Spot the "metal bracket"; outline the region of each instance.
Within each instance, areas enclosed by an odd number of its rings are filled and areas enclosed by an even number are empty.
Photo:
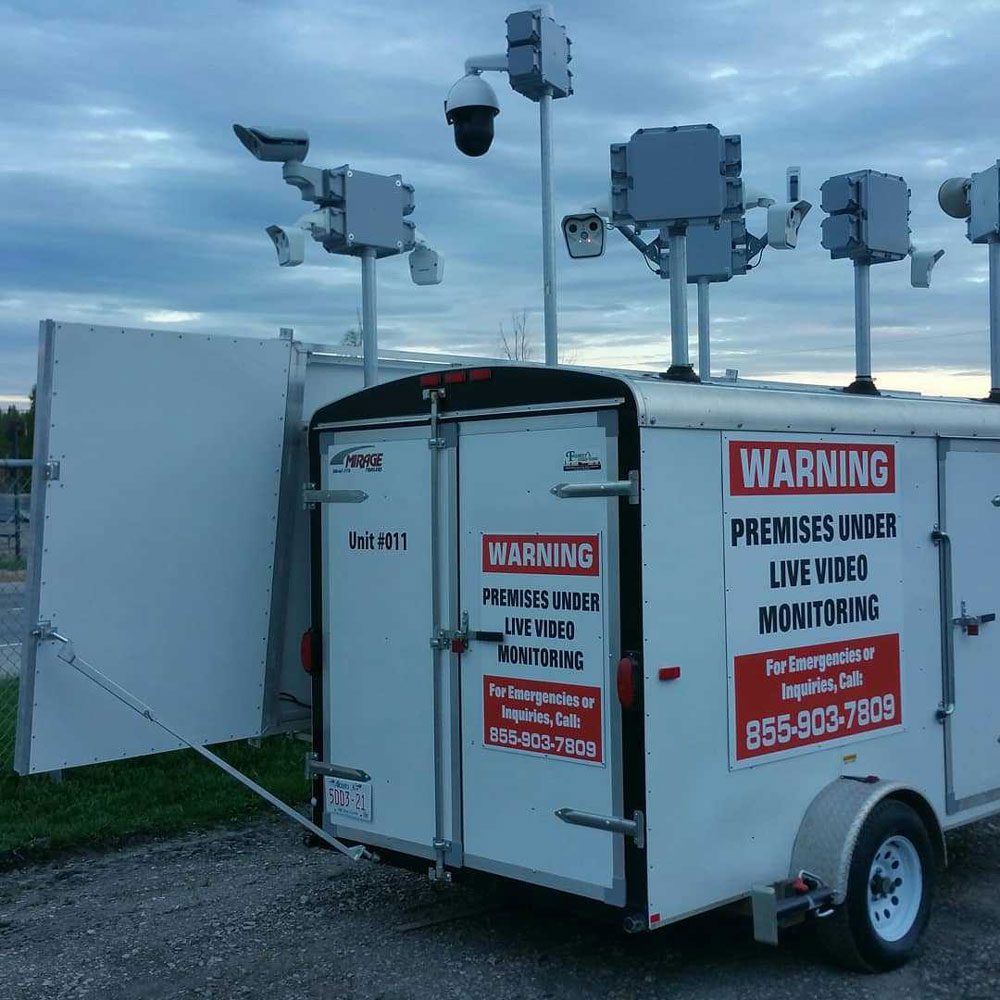
[[[362,770],[319,760],[315,754],[311,753],[306,755],[305,766],[306,777],[321,776],[334,777],[352,781],[367,782],[371,780],[371,776]]]
[[[316,489],[314,484],[308,483],[303,486],[303,501],[304,509],[313,509],[317,504],[336,503],[361,503],[368,499],[368,494],[362,490],[326,490]]]
[[[632,819],[595,814],[568,808],[562,808],[555,811],[556,817],[570,825],[586,827],[629,836],[633,839],[637,847],[641,849],[645,847],[645,818],[642,811],[636,810]]]
[[[946,703],[942,702],[936,710],[935,715],[936,721],[943,724],[948,718],[954,714],[955,710],[955,705],[952,703]]]
[[[430,401],[431,406],[430,421],[430,436],[428,440],[428,449],[443,449],[446,445],[446,439],[439,434],[439,401],[445,397],[446,393],[444,388],[423,389],[422,398]]]
[[[440,628],[430,639],[430,647],[437,650],[450,650],[456,653],[464,652],[467,648],[470,636],[468,625],[469,617],[468,612],[463,612],[461,618],[461,627],[457,629],[450,629]]]
[[[751,891],[751,902],[754,939],[760,943],[777,946],[779,942],[778,929],[797,915],[813,914],[818,917],[830,916],[835,891],[813,876],[803,872],[797,878],[770,884],[755,884]]]
[[[61,466],[59,461],[52,460],[45,463],[44,470],[44,478],[48,481],[60,481]]]
[[[550,492],[560,498],[590,498],[613,497],[626,497],[631,505],[639,504],[639,474],[636,469],[628,473],[628,479],[624,480],[593,483],[561,483],[552,487]]]

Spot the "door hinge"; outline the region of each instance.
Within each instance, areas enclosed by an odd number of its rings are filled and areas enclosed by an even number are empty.
[[[44,470],[44,478],[48,481],[60,481],[61,466],[60,462],[55,460],[51,460],[45,463]]]
[[[562,483],[557,484],[551,488],[550,492],[560,498],[581,498],[626,497],[630,504],[639,504],[639,470],[632,470],[626,480],[598,482]]]
[[[360,503],[368,499],[368,494],[362,490],[324,490],[315,488],[314,484],[308,483],[303,485],[303,501],[304,509],[314,509],[318,504],[337,503]]]
[[[936,710],[935,715],[936,721],[943,724],[948,718],[954,714],[955,710],[955,705],[952,703],[941,702]]]

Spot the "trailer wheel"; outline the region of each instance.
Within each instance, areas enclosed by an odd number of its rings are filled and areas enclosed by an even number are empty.
[[[890,970],[906,963],[917,951],[929,919],[936,878],[935,859],[930,837],[924,823],[912,808],[899,800],[887,799],[876,806],[863,824],[851,857],[846,898],[829,917],[818,920],[818,932],[822,943],[833,959],[849,968],[869,972]]]

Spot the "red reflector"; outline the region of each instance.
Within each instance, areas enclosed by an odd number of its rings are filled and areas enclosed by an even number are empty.
[[[442,378],[441,374],[437,373],[421,375],[419,381],[420,386],[427,387],[439,386],[441,384]]]
[[[661,667],[658,672],[658,677],[660,681],[672,681],[680,678],[681,674],[681,668],[676,666],[670,667]]]
[[[476,369],[471,369],[468,374],[470,382],[485,381],[491,379],[492,375],[492,370],[488,368],[478,368]]]
[[[316,635],[310,627],[302,635],[300,643],[300,658],[302,667],[306,672],[311,674],[316,666]]]
[[[661,919],[660,913],[652,913],[649,918],[650,925],[659,923]]]
[[[623,656],[618,663],[617,674],[617,692],[619,701],[622,707],[629,709],[635,707],[637,696],[637,665],[631,656]]]
[[[448,371],[444,373],[444,383],[449,384],[464,383],[467,378],[467,372],[463,370],[457,371]]]

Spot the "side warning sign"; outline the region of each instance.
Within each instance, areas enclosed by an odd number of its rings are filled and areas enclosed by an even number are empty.
[[[730,763],[734,768],[880,734],[903,725],[901,658],[904,648],[902,600],[902,508],[899,492],[900,451],[897,442],[843,437],[785,435],[767,440],[724,434],[724,557],[730,692]]]
[[[598,764],[603,763],[601,691],[600,687],[483,675],[484,746],[561,757]]]

